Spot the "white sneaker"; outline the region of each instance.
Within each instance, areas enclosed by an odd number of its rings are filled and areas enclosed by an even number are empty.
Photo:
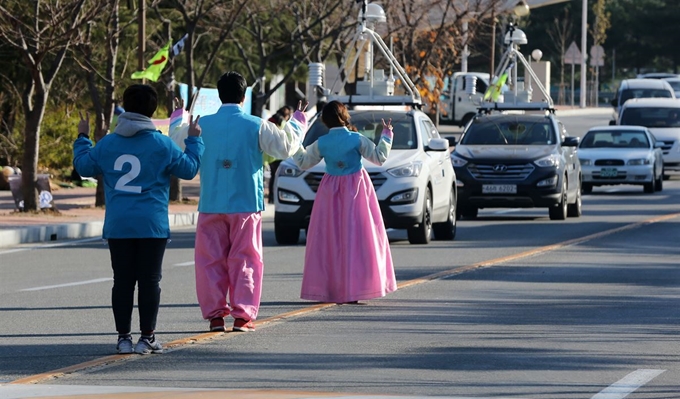
[[[117,349],[117,353],[122,354],[129,354],[134,353],[133,344],[131,337],[119,337],[116,349]]]
[[[154,338],[152,342],[147,338],[142,338],[140,337],[134,349],[135,353],[144,355],[152,353],[159,354],[163,353],[163,346]]]

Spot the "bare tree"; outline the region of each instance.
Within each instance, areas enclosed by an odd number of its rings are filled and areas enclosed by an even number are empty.
[[[204,82],[229,34],[248,0],[234,0],[230,1],[216,0],[203,0],[197,1],[181,0],[175,0],[168,2],[164,2],[163,6],[169,6],[180,14],[187,37],[184,48],[186,63],[186,74],[185,79],[187,84],[190,88],[203,86]],[[173,176],[170,185],[170,201],[181,201],[183,196],[181,180]],[[160,7],[161,2],[157,0],[151,5],[166,27],[167,35],[171,37],[171,19],[165,17]],[[200,59],[199,65],[203,65],[202,71],[197,71],[196,55],[195,50],[200,41],[208,42],[206,50],[200,54],[207,54]],[[192,98],[190,97],[186,105],[187,109],[191,106]],[[168,86],[173,87],[175,83],[171,81]],[[172,101],[172,96],[169,96],[169,101]],[[169,68],[173,68],[173,61]]]
[[[569,9],[565,7],[563,16],[555,16],[552,27],[547,32],[555,49],[560,55],[560,80],[558,96],[558,102],[556,103],[563,105],[566,99],[565,90],[565,84],[564,80],[565,76],[565,64],[564,55],[567,50],[568,44],[573,37],[573,23],[569,15]]]
[[[595,16],[595,22],[590,31],[593,38],[594,46],[601,46],[605,41],[607,37],[607,32],[611,26],[611,13],[606,10],[606,6],[607,0],[596,0],[593,6],[593,13]],[[599,87],[597,87],[599,83],[599,66],[596,65],[593,71],[588,74],[593,77],[593,83],[594,90],[590,91],[593,97],[591,103],[598,105],[599,99],[598,100]]]
[[[120,15],[119,10],[120,0],[107,0],[105,7],[98,17],[85,27],[82,33],[86,39],[74,47],[81,58],[76,57],[76,61],[85,71],[87,84],[95,114],[94,140],[98,141],[107,134],[112,121],[115,103],[115,88],[117,81],[116,67],[117,67],[120,42],[120,35],[123,29],[120,24]],[[95,206],[105,206],[104,183],[99,175],[96,193]],[[104,33],[103,46],[94,44],[91,38],[95,28]],[[124,26],[128,26],[134,21],[130,21]]]
[[[17,50],[30,75],[30,80],[18,83],[23,86],[21,100],[25,122],[24,133],[24,153],[22,161],[22,181],[24,204],[24,211],[38,211],[38,201],[36,187],[39,151],[40,130],[52,84],[70,47],[86,39],[79,33],[82,26],[95,18],[102,8],[104,0],[43,1],[37,0],[29,3],[17,2],[0,4],[0,36],[4,42]]]
[[[453,71],[460,60],[463,47],[473,42],[479,30],[485,26],[483,22],[491,18],[503,1],[497,0],[469,0],[465,2],[454,0],[394,0],[387,5],[386,13],[388,17],[388,35],[394,38],[396,55],[418,88],[425,101],[436,106],[439,101],[439,95],[444,83],[444,78]],[[466,30],[462,24],[466,23]]]
[[[253,109],[253,114],[260,115],[269,97],[292,77],[305,60],[309,60],[312,54],[329,56],[328,50],[319,52],[319,47],[328,40],[333,38],[343,26],[341,20],[336,26],[333,18],[344,2],[338,1],[329,1],[320,6],[312,6],[310,0],[303,1],[291,8],[287,2],[275,0],[248,5],[238,28],[230,34],[246,67],[247,73],[252,80],[262,82],[267,73],[280,73],[284,76],[279,82],[268,87],[261,84]],[[247,48],[245,43],[252,43],[254,48]]]

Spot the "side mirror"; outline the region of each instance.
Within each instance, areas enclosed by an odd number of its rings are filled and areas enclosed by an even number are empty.
[[[570,137],[566,137],[562,143],[562,146],[565,147],[578,147],[579,141],[580,141],[579,137],[578,137],[568,136]]]
[[[618,106],[618,102],[617,98],[615,98],[610,101],[612,102],[610,102],[613,107],[617,107]]]
[[[654,147],[657,148],[663,148],[664,144],[663,142],[655,142],[655,143]]]
[[[447,151],[449,148],[449,142],[447,139],[437,138],[432,138],[429,142],[425,149],[427,151]]]
[[[449,148],[450,147],[456,146],[458,142],[456,137],[454,136],[446,136],[448,137],[444,137],[448,140],[449,144]]]
[[[609,123],[610,126],[615,126],[617,124],[616,121],[617,120],[610,120]]]

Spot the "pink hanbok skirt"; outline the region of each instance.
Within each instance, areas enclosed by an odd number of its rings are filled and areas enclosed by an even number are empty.
[[[375,191],[368,173],[363,168],[354,174],[339,176],[326,174],[320,183],[314,203],[307,235],[305,261],[301,293],[301,298],[323,302],[345,303],[381,297],[397,289],[397,285],[387,236]]]

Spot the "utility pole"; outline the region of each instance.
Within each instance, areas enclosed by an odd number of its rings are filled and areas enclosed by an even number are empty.
[[[587,26],[588,0],[582,0],[582,6],[581,47],[581,56],[582,54],[581,65],[580,98],[580,108],[586,108],[587,76],[587,53],[586,49],[587,43]]]
[[[495,15],[495,6],[492,10],[491,20],[492,26],[491,45],[490,76],[492,80],[495,72],[495,49],[496,45],[495,41],[496,37],[496,25],[498,22]]]

